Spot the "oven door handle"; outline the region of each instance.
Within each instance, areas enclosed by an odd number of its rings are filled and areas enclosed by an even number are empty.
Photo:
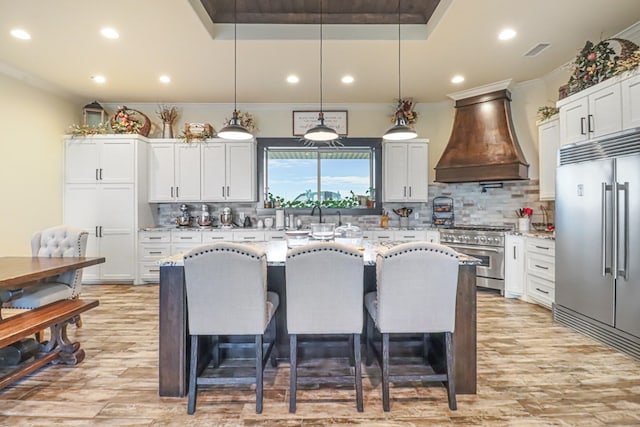
[[[480,251],[487,251],[499,253],[501,252],[499,249],[483,247],[468,246],[456,245],[448,245],[452,248],[457,249],[455,248],[466,249],[470,249]]]

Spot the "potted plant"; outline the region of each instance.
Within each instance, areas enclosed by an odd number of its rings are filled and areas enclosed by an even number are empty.
[[[367,202],[367,208],[371,208],[370,209],[375,207],[375,188],[370,186],[366,193],[368,197]]]

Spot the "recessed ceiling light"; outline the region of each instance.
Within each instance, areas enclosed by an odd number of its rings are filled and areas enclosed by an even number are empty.
[[[299,77],[295,75],[288,75],[286,79],[288,83],[294,84],[299,82]]]
[[[160,82],[164,83],[166,84],[171,82],[171,78],[167,75],[163,75],[159,77]]]
[[[342,77],[341,81],[345,84],[350,84],[354,82],[354,77],[350,75],[346,75]]]
[[[14,29],[10,32],[13,37],[23,40],[29,40],[31,39],[31,35],[27,32],[25,30],[19,29]]]
[[[460,75],[455,75],[451,80],[451,82],[456,84],[461,83],[466,79],[462,76]]]
[[[119,38],[119,34],[115,29],[107,27],[105,27],[100,31],[103,36],[110,39],[117,39]]]
[[[498,38],[501,40],[509,40],[515,37],[517,33],[516,32],[515,30],[511,29],[505,29],[499,33]]]
[[[91,77],[91,79],[96,83],[102,84],[106,82],[106,78],[103,76],[99,75],[96,75]]]

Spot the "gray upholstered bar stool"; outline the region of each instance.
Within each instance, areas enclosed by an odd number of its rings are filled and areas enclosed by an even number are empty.
[[[192,415],[195,411],[197,389],[199,385],[256,384],[256,413],[262,413],[263,387],[263,371],[275,341],[275,327],[274,314],[279,304],[278,294],[267,291],[267,276],[266,253],[261,249],[246,245],[228,242],[214,244],[200,246],[185,254],[184,259],[185,280],[187,297],[188,325],[191,341],[188,408],[187,412]],[[255,336],[255,377],[214,378],[199,375],[206,365],[200,362],[199,338],[204,335],[251,335]],[[268,327],[271,331],[274,339],[263,352],[263,336]],[[217,367],[219,346],[219,338],[213,350],[214,362],[212,367]]]
[[[366,362],[368,366],[371,362],[370,353],[375,352],[382,370],[383,411],[390,411],[389,392],[390,379],[399,380],[444,381],[447,388],[449,409],[456,410],[454,357],[452,337],[455,327],[456,295],[457,291],[458,265],[457,253],[449,247],[425,242],[413,242],[398,245],[383,253],[379,253],[376,260],[377,278],[377,291],[365,294],[365,305],[367,312],[367,353]],[[445,333],[446,374],[390,376],[389,369],[389,335],[395,333]],[[373,343],[373,322],[382,335],[382,358]]]
[[[290,338],[290,396],[289,411],[296,412],[297,373],[297,336],[301,334],[349,334],[353,345],[353,356],[355,367],[356,406],[358,411],[363,412],[360,337],[363,327],[363,287],[364,267],[363,254],[353,247],[331,242],[305,245],[288,251],[286,263],[286,297],[287,327]]]
[[[82,269],[78,269],[44,280],[36,285],[21,289],[17,289],[7,295],[4,307],[19,309],[34,309],[56,301],[78,297],[82,288]],[[31,241],[32,257],[80,257],[85,256],[87,244],[88,233],[80,228],[63,225],[49,228],[34,234]]]

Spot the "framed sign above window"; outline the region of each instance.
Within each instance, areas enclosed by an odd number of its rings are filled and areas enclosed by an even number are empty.
[[[307,110],[305,111],[293,111],[293,136],[303,136],[305,132],[318,124],[318,117],[319,111],[313,111]],[[326,125],[336,130],[339,135],[347,136],[348,132],[348,113],[345,109],[338,111],[323,111]]]

